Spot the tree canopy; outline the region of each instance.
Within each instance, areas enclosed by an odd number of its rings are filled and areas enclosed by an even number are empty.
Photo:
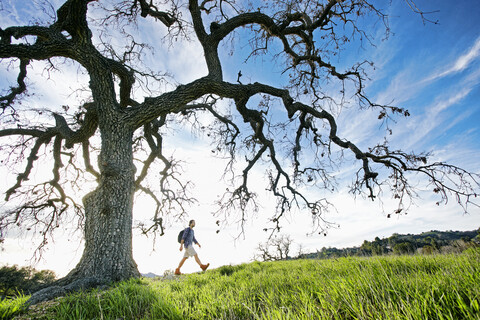
[[[181,1],[157,0],[44,0],[43,10],[26,25],[0,26],[0,55],[3,67],[16,74],[16,84],[7,89],[0,98],[2,151],[5,163],[18,172],[16,181],[6,191],[6,199],[12,206],[0,214],[0,237],[15,226],[38,229],[44,237],[42,245],[46,244],[51,231],[76,217],[85,238],[85,251],[77,267],[57,285],[64,291],[140,275],[132,256],[132,212],[135,194],[145,193],[154,199],[156,206],[150,223],[140,226],[144,232],[163,234],[165,218],[172,215],[181,216],[193,199],[189,193],[189,181],[180,175],[181,161],[165,153],[164,143],[177,125],[187,125],[211,138],[214,153],[229,159],[227,167],[222,169],[232,186],[218,199],[218,212],[227,219],[233,214],[244,224],[248,212],[257,210],[256,193],[248,180],[254,167],[265,169],[267,189],[277,198],[277,206],[267,230],[278,231],[286,213],[296,206],[310,212],[315,225],[321,229],[328,227],[324,216],[330,205],[328,198],[311,198],[310,188],[336,190],[335,172],[340,158],[354,157],[358,168],[351,186],[352,193],[375,199],[388,192],[399,204],[392,212],[399,214],[405,211],[407,199],[415,196],[417,175],[443,202],[452,197],[466,210],[473,204],[480,188],[479,175],[447,163],[431,161],[429,153],[409,152],[392,147],[388,142],[362,147],[340,135],[336,119],[339,110],[347,105],[362,111],[374,109],[388,132],[388,119],[410,116],[410,112],[402,107],[372,102],[365,89],[373,62],[364,60],[345,65],[333,58],[350,44],[371,45],[373,40],[369,26],[383,23],[385,34],[389,34],[388,17],[383,9],[366,0],[269,1],[197,0]],[[37,95],[28,96],[38,83],[30,83],[28,75],[33,70],[41,70],[45,80],[52,74],[70,68],[77,68],[76,104],[34,106]],[[179,41],[190,41],[200,44],[204,59],[197,63],[205,65],[205,74],[188,77],[181,83],[169,76],[168,69],[151,69],[151,59],[158,59]],[[283,84],[270,83],[244,77],[239,64],[235,79],[226,80],[224,60],[229,51],[244,51],[246,63],[254,59],[271,59],[282,71]],[[51,167],[52,175],[39,182],[29,183],[33,167],[40,164]],[[427,16],[410,1],[406,2],[427,22]],[[248,47],[238,47],[240,39],[248,39]],[[160,168],[154,183],[147,177]],[[55,85],[47,84],[48,90],[55,90]],[[153,34],[142,34],[146,29]]]

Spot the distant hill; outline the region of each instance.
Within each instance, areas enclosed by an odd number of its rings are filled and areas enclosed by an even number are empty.
[[[302,254],[296,257],[303,259],[324,259],[351,256],[367,256],[393,254],[406,254],[421,253],[425,254],[455,252],[461,252],[470,247],[480,245],[480,229],[471,231],[439,231],[435,230],[418,234],[400,234],[394,233],[391,237],[379,239],[377,236],[374,241],[369,241],[365,240],[361,246],[337,249],[336,247],[323,248],[314,253]]]
[[[142,277],[149,278],[153,278],[160,277],[160,276],[155,274],[151,272],[144,274],[142,274]]]

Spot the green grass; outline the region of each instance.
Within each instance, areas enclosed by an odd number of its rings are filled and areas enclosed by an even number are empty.
[[[171,280],[133,280],[122,283],[109,290],[75,294],[60,300],[58,305],[51,307],[48,319],[258,319],[480,319],[480,250],[471,250],[459,255],[409,256],[396,256],[365,258],[344,258],[333,260],[301,260],[261,263],[257,262],[235,266],[226,266],[205,273],[182,276]]]
[[[0,319],[11,319],[14,315],[24,311],[24,305],[28,298],[28,297],[21,295],[18,296],[14,298],[8,298],[4,300],[0,301]]]

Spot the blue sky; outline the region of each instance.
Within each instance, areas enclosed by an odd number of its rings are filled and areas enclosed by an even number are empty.
[[[349,61],[367,59],[375,63],[366,90],[379,103],[392,103],[410,110],[411,117],[396,118],[396,122],[389,124],[393,131],[390,145],[410,151],[432,151],[434,159],[453,163],[475,172],[480,172],[480,53],[480,5],[477,0],[454,1],[417,1],[418,6],[426,11],[439,10],[427,17],[433,20],[439,20],[439,24],[423,23],[420,17],[412,13],[404,1],[396,1],[389,9],[391,34],[388,40],[382,41],[382,32],[378,32],[374,47],[367,46],[344,51],[332,62],[347,66]],[[392,208],[393,204],[388,198],[374,202],[348,195],[347,186],[358,163],[346,161],[337,173],[343,182],[338,192],[326,194],[337,209],[328,213],[327,219],[341,226],[330,230],[327,236],[307,236],[311,228],[311,220],[307,212],[292,212],[288,217],[284,231],[292,236],[296,245],[302,244],[306,252],[330,246],[340,247],[360,245],[365,239],[371,240],[377,236],[387,237],[394,233],[418,233],[431,230],[472,230],[480,227],[480,210],[474,207],[466,216],[453,200],[446,205],[435,206],[436,200],[428,190],[422,191],[408,214],[387,219],[384,212]],[[191,217],[197,220],[197,237],[204,247],[199,252],[202,260],[211,262],[213,267],[225,264],[249,261],[257,244],[267,237],[262,231],[273,207],[273,199],[261,193],[264,177],[261,170],[253,172],[252,183],[259,191],[262,201],[262,209],[248,221],[244,237],[235,240],[239,230],[234,222],[217,234],[212,204],[225,186],[220,180],[223,161],[209,156],[210,151],[209,140],[191,136],[186,128],[165,141],[170,151],[188,162],[185,173],[196,183],[195,193],[200,202],[193,208]],[[205,74],[206,68],[201,63],[201,50],[198,42],[179,42],[167,50],[157,42],[154,55],[146,60],[154,69],[170,72],[179,83],[185,83]],[[180,257],[175,239],[178,229],[182,228],[183,222],[173,221],[170,231],[157,241],[153,252],[150,238],[134,237],[134,255],[141,272],[161,273],[176,266]],[[75,66],[65,65],[61,74],[53,74],[51,80],[45,82],[40,68],[29,73],[37,91],[42,93],[30,101],[37,106],[54,105],[60,106],[67,100],[74,105],[76,96],[67,94],[86,81],[85,76],[77,75]],[[344,108],[338,118],[340,135],[363,147],[371,146],[382,141],[385,134],[377,119],[378,111],[366,111],[359,114],[354,108]],[[238,53],[228,56],[228,47],[222,56],[227,81],[235,82],[238,70],[242,70],[244,82],[262,81],[271,84],[283,83],[278,65],[274,65],[268,56],[244,64],[245,46],[237,44]],[[74,266],[81,254],[81,242],[78,235],[72,239],[68,232],[60,232],[55,243],[50,245],[43,261],[36,267],[54,269],[61,275]],[[0,259],[0,264],[25,264],[31,256],[33,245],[28,238],[15,234],[6,240]],[[5,0],[1,27],[28,20],[35,9],[22,7],[17,0]],[[147,219],[152,210],[151,203],[141,198],[135,203],[135,220]],[[146,41],[158,39],[161,32],[148,21],[141,21],[140,31]],[[2,62],[0,72],[2,88],[17,75],[6,72],[6,64]],[[194,262],[188,262],[185,268],[185,272],[196,271]],[[170,86],[162,84],[165,91]]]

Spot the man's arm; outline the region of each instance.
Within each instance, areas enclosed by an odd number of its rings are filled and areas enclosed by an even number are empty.
[[[201,249],[201,247],[200,243],[196,240],[195,235],[193,238],[193,242],[199,246]]]

